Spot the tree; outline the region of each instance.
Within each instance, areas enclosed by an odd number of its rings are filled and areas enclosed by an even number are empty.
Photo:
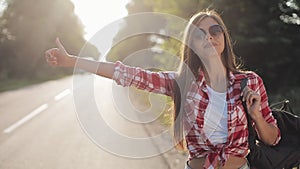
[[[300,83],[300,72],[297,67],[300,63],[300,58],[298,57],[299,49],[296,47],[300,45],[300,22],[299,18],[293,18],[299,21],[293,23],[286,20],[283,18],[285,17],[299,14],[299,1],[298,2],[292,0],[286,1],[279,0],[265,1],[255,0],[257,1],[242,1],[234,3],[230,3],[227,1],[218,1],[212,5],[223,13],[223,17],[229,28],[236,43],[235,48],[236,53],[245,61],[245,66],[249,69],[258,72],[263,78],[268,89],[275,91],[281,89],[285,90],[292,86],[297,87]],[[287,5],[287,4],[294,2],[294,9]]]
[[[163,20],[160,21],[154,20],[150,16],[149,18],[129,17],[130,18],[125,18],[124,23],[122,27],[115,37],[113,43],[117,43],[116,44],[109,53],[107,57],[107,60],[114,61],[118,60],[122,60],[124,59],[131,54],[137,51],[148,48],[153,47],[154,43],[149,39],[151,35],[152,34],[137,34],[134,36],[132,36],[122,40],[121,38],[131,33],[137,33],[142,32],[147,29],[144,28],[150,27],[154,29],[160,29],[159,25],[163,24]],[[134,14],[136,14],[142,12],[152,12],[152,8],[149,6],[143,3],[143,1],[137,0],[133,0],[125,7],[127,7],[128,13],[129,15]],[[159,26],[156,26],[152,23],[155,23]]]
[[[240,57],[244,60],[244,64],[247,69],[255,71],[262,76],[268,88],[273,91],[281,89],[300,86],[300,71],[298,68],[300,61],[299,53],[300,39],[300,0],[281,0],[261,1],[257,0],[251,1],[223,1],[217,0],[213,1],[205,0],[171,0],[167,2],[162,0],[143,0],[143,2],[155,12],[163,12],[175,15],[187,19],[193,14],[205,8],[216,9],[222,16],[233,38],[234,44],[234,49],[238,57]],[[163,44],[162,47],[174,47],[178,48],[178,45],[171,45],[177,42],[167,40],[164,42],[172,44]]]
[[[66,46],[67,49],[72,53],[79,53],[79,51],[85,43],[84,37],[83,26],[78,18],[74,13],[74,5],[68,0],[45,0],[41,1],[31,0],[6,0],[7,6],[1,17],[2,27],[1,26],[2,33],[5,29],[10,38],[5,38],[1,41],[0,52],[1,62],[4,62],[1,66],[0,72],[3,79],[8,78],[31,78],[42,77],[48,75],[53,74],[53,70],[46,65],[44,54],[45,50],[55,46],[54,41],[56,37],[60,37]],[[98,53],[96,48],[90,45],[89,46],[89,56],[97,57]],[[60,72],[69,73],[72,71],[70,70],[61,69]]]

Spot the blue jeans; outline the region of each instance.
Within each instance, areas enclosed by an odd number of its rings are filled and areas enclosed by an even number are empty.
[[[242,166],[239,168],[237,169],[250,169],[250,166],[247,160],[247,163],[246,163]],[[185,167],[184,169],[193,169],[189,166],[188,162],[186,162]]]

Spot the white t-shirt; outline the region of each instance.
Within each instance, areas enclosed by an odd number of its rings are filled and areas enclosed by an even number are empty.
[[[215,91],[209,87],[206,88],[208,88],[208,92],[209,102],[205,113],[204,120],[204,125],[203,127],[205,134],[212,144],[216,145],[216,144],[220,143],[224,143],[227,141],[228,133],[228,120],[227,107],[226,96],[226,92],[220,93]]]

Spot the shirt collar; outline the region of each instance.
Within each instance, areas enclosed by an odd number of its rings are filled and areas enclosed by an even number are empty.
[[[200,69],[199,68],[198,75],[199,73],[197,80],[198,81],[200,86],[206,85],[204,74],[204,72]],[[236,79],[236,77],[231,70],[230,72],[229,70],[229,82],[230,86],[233,85]]]
[[[231,70],[230,72],[229,70],[229,84],[230,86],[233,85],[236,79],[236,77]]]

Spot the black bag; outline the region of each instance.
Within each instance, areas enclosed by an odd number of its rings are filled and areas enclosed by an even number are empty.
[[[281,140],[276,146],[272,146],[266,145],[258,139],[257,134],[255,130],[251,124],[251,118],[248,114],[247,108],[245,102],[243,102],[243,106],[247,115],[248,127],[249,133],[249,137],[248,137],[250,153],[247,157],[250,163],[251,168],[253,167],[259,169],[290,169],[296,167],[299,169],[300,161],[300,117],[288,112],[289,105],[287,100],[282,102],[282,106],[279,110],[271,106],[273,116],[277,120],[277,124],[281,132]],[[247,77],[241,81],[241,89],[243,90],[247,83]]]

